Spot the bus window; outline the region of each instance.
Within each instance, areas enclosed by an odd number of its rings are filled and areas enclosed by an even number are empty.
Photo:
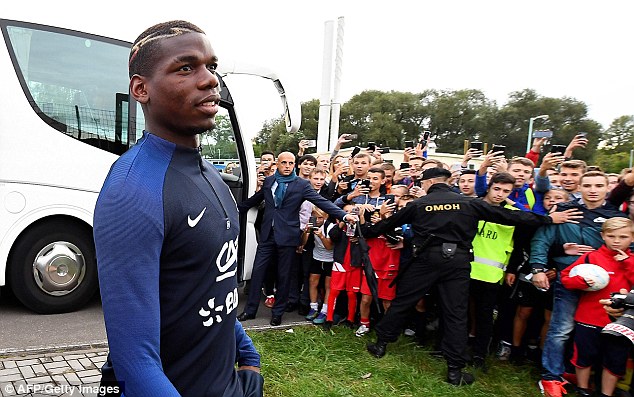
[[[212,163],[220,172],[226,174],[222,176],[226,180],[237,180],[240,175],[240,162],[238,150],[233,128],[227,110],[221,107],[215,118],[216,124],[216,128],[201,134],[201,155]],[[234,176],[237,178],[225,178],[228,175]]]
[[[127,61],[129,50],[128,44],[122,42],[74,32],[39,29],[25,26],[8,26],[7,30],[11,45],[10,49],[16,71],[34,110],[47,123],[58,131],[89,144],[116,154],[121,154],[136,140],[136,136],[128,137],[129,122]],[[134,121],[137,134],[143,129],[142,112],[134,112],[139,119]]]

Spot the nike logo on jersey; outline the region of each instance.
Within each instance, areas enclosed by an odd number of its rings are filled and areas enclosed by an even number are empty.
[[[593,222],[598,223],[604,223],[607,219],[602,217],[598,217],[594,219]]]
[[[196,218],[192,219],[190,215],[188,215],[188,225],[193,228],[194,227],[196,226],[202,217],[206,209],[206,207],[205,207]]]

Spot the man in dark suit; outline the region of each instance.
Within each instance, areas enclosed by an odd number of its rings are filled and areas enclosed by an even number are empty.
[[[266,178],[261,189],[248,199],[238,205],[240,212],[245,212],[264,201],[265,209],[260,234],[260,241],[255,259],[247,302],[243,313],[238,316],[239,322],[255,318],[259,304],[260,292],[267,268],[272,258],[276,257],[278,265],[276,284],[277,288],[275,305],[272,309],[271,325],[280,325],[282,316],[285,311],[288,300],[292,267],[295,259],[295,251],[300,242],[301,232],[299,218],[300,207],[304,201],[308,200],[330,215],[343,220],[354,222],[358,221],[358,217],[345,212],[326,199],[319,195],[307,180],[297,177],[294,170],[295,156],[289,152],[283,152],[278,157],[276,174]]]

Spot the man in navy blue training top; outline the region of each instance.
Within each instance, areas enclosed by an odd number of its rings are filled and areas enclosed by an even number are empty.
[[[238,300],[236,273],[239,226],[238,211],[232,195],[213,166],[202,159],[198,150],[199,134],[215,127],[215,118],[220,100],[219,80],[215,73],[217,58],[204,32],[186,21],[172,21],[153,26],[139,36],[132,47],[129,60],[130,93],[142,106],[147,126],[142,138],[113,165],[100,193],[94,214],[94,231],[101,293],[110,354],[103,371],[102,385],[108,382],[120,386],[126,396],[156,396],[229,397],[244,396],[243,385],[262,380],[256,360],[247,360],[246,371],[235,371],[236,359],[255,356],[235,319]],[[236,345],[236,333],[241,340]]]

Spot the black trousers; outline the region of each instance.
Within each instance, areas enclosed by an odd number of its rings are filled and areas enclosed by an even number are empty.
[[[494,319],[493,318],[493,311],[497,303],[499,294],[500,284],[496,283],[491,283],[472,279],[470,286],[470,294],[474,301],[475,305],[475,328],[476,334],[473,349],[473,355],[483,358],[488,354],[490,342],[493,334]]]
[[[443,258],[441,247],[429,247],[423,252],[406,268],[397,285],[396,296],[382,319],[376,327],[376,333],[379,339],[389,342],[393,342],[397,340],[411,312],[411,308],[426,294],[430,292],[435,284],[438,292],[438,300],[441,307],[441,314],[444,326],[441,344],[441,348],[447,361],[450,366],[461,368],[465,367],[468,332],[467,327],[468,302],[470,275],[470,263],[472,259],[472,253],[459,248],[452,258]]]
[[[259,306],[261,297],[260,292],[267,273],[268,266],[275,261],[277,261],[277,270],[275,304],[272,310],[272,315],[281,317],[284,313],[288,302],[291,277],[295,256],[296,246],[278,246],[275,242],[273,230],[267,240],[259,243],[254,263],[247,301],[244,311],[249,314],[256,315]]]

